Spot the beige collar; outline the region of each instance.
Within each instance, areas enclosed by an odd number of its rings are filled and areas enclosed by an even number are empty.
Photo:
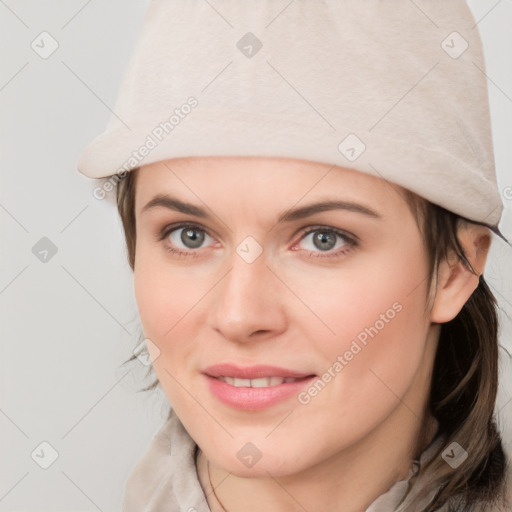
[[[215,502],[215,496],[207,477],[205,458],[200,456],[196,466],[196,457],[200,449],[185,429],[175,413],[171,411],[168,419],[155,435],[145,453],[135,466],[127,479],[122,512],[222,512],[220,504]],[[409,478],[395,483],[386,493],[378,497],[366,512],[399,512],[400,504],[407,492],[411,481],[419,468],[438,448],[441,438],[436,438],[422,454],[419,461],[412,465]]]

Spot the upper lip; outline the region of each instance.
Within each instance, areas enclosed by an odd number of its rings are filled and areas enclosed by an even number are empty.
[[[225,364],[219,364],[210,366],[203,370],[203,373],[212,377],[231,377],[247,379],[252,379],[269,377],[298,378],[310,376],[314,374],[299,372],[284,368],[267,365],[259,365],[243,367],[227,363]]]

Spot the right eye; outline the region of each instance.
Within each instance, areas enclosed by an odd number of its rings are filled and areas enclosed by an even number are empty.
[[[196,257],[197,248],[201,248],[201,246],[207,238],[214,239],[202,228],[196,224],[186,223],[176,225],[168,226],[162,230],[159,240],[165,240],[164,246],[170,253],[185,257]]]

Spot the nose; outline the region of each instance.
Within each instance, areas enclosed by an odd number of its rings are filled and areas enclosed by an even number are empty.
[[[212,297],[212,306],[209,319],[211,327],[219,333],[223,338],[238,343],[245,343],[272,338],[283,332],[286,328],[286,318],[284,304],[286,289],[269,266],[264,252],[253,261],[249,262],[234,251],[230,261],[230,268],[215,288]]]

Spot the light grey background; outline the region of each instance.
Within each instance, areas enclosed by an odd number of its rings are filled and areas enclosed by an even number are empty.
[[[0,511],[120,511],[126,478],[167,416],[167,400],[161,392],[136,393],[152,380],[145,377],[147,368],[139,361],[123,366],[137,342],[140,330],[120,221],[112,203],[93,198],[90,181],[76,171],[77,156],[87,143],[104,129],[113,107],[118,87],[149,2],[141,0],[0,0],[0,159],[1,167],[0,210],[1,241],[0,290],[1,323],[0,344]],[[484,42],[499,183],[506,209],[502,229],[512,239],[512,93],[512,0],[470,0]],[[503,319],[502,380],[497,408],[508,446],[512,450],[512,364],[508,353],[512,353],[512,295],[511,248],[496,238],[485,274],[499,300]],[[53,55],[44,60],[30,46],[46,30],[60,45]],[[44,236],[58,249],[44,264],[32,251]],[[59,455],[47,470],[38,465],[49,459],[52,449],[39,443],[47,441]]]

